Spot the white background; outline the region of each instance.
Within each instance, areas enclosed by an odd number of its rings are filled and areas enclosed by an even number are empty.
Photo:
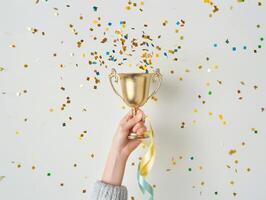
[[[7,1],[1,0],[0,9],[0,67],[5,68],[0,73],[0,176],[6,176],[0,183],[0,200],[62,199],[67,200],[87,199],[94,182],[101,177],[112,136],[120,119],[129,110],[112,91],[107,78],[113,66],[120,72],[135,71],[142,72],[136,65],[141,58],[137,55],[131,58],[121,66],[107,60],[106,51],[112,50],[112,40],[116,37],[114,30],[121,28],[120,21],[126,21],[125,33],[130,32],[141,40],[142,30],[154,38],[161,34],[162,39],[153,41],[162,48],[159,59],[153,59],[153,66],[160,68],[164,78],[163,84],[157,96],[157,101],[151,100],[142,108],[151,118],[156,137],[157,157],[153,168],[147,180],[155,186],[155,199],[159,200],[166,199],[201,200],[221,199],[262,200],[266,198],[265,186],[266,170],[266,144],[265,129],[266,111],[262,112],[262,108],[266,107],[265,14],[265,1],[247,1],[240,4],[237,0],[213,1],[220,9],[210,17],[212,6],[201,1],[149,0],[131,10],[124,9],[128,2],[119,0],[115,1],[80,1],[41,1],[37,4],[32,0],[17,0]],[[129,159],[123,184],[128,187],[129,197],[134,196],[136,200],[145,199],[137,186],[136,174],[138,158],[146,152],[140,147]],[[92,50],[103,55],[107,67],[87,64]],[[164,56],[163,52],[181,45],[182,49],[176,53],[177,63]],[[100,43],[104,30],[108,25],[108,21],[112,23],[107,35],[108,43]],[[94,69],[100,71],[98,89],[93,89]],[[59,109],[68,95],[72,99],[63,112]],[[93,20],[101,16],[101,29],[94,26]],[[68,25],[72,23],[79,33],[74,35]],[[176,22],[182,19],[186,22],[184,27],[177,26]],[[79,49],[76,44],[81,38],[85,41]],[[37,28],[39,32],[32,34],[29,27]],[[87,133],[81,141],[79,137],[85,129]],[[237,151],[232,156],[228,152],[233,149]],[[168,25],[162,26],[163,20],[168,20]],[[97,12],[93,11],[93,5],[98,7]],[[92,36],[98,36],[97,41],[93,41]],[[95,27],[93,32],[88,31],[90,27]],[[185,121],[185,127],[181,128],[181,123]],[[28,64],[28,68],[23,68],[24,64]],[[86,82],[88,75],[92,79]],[[223,120],[219,119],[219,115],[223,115]],[[48,112],[51,107],[55,112]],[[256,135],[252,129],[259,131]],[[138,11],[141,6],[144,12]],[[179,33],[175,33],[175,29],[179,29]],[[78,18],[83,15],[83,21]],[[45,31],[45,37],[40,33]],[[248,46],[245,51],[242,46]],[[59,87],[65,87],[64,92]],[[11,48],[12,43],[17,47]],[[128,67],[129,62],[134,66]],[[146,28],[142,24],[149,24]],[[233,46],[238,49],[232,51]],[[264,41],[259,40],[264,36]],[[263,45],[259,50],[258,45]],[[257,53],[252,52],[257,48]]]

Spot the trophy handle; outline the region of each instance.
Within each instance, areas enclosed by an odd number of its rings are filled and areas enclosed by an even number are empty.
[[[115,93],[116,94],[124,101],[123,97],[118,93],[113,84],[112,79],[115,78],[115,82],[118,83],[118,79],[119,77],[115,69],[113,68],[112,67],[111,73],[109,75],[109,80],[113,90]]]
[[[156,69],[152,77],[153,82],[155,82],[155,78],[158,78],[159,82],[155,90],[148,96],[147,100],[157,93],[160,87],[161,87],[162,79],[162,74],[161,74],[159,69]]]

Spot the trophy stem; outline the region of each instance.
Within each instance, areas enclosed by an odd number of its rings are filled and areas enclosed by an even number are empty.
[[[138,108],[135,108],[135,107],[131,109],[132,111],[133,118],[134,116],[135,118]]]

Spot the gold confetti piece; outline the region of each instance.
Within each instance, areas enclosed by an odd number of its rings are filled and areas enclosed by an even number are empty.
[[[203,166],[198,166],[199,171],[200,170],[203,170]]]
[[[236,183],[234,181],[230,181],[230,184],[233,185]]]
[[[12,44],[8,47],[12,48],[16,48],[16,45],[14,44]]]
[[[79,139],[82,140],[87,133],[87,131],[85,130],[80,134]]]
[[[231,155],[238,153],[237,152],[237,150],[236,149],[232,149],[228,152],[230,156]]]
[[[4,71],[6,69],[4,67],[0,66],[0,72]]]
[[[6,177],[4,176],[0,176],[0,182]]]
[[[159,99],[155,96],[150,97],[153,99],[151,100],[157,101]]]
[[[171,162],[172,160],[172,165],[174,165],[175,167],[176,163],[176,161],[173,157],[172,159]]]

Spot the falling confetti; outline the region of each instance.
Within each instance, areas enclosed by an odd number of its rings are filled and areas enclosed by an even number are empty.
[[[0,182],[6,177],[4,176],[0,176]]]

